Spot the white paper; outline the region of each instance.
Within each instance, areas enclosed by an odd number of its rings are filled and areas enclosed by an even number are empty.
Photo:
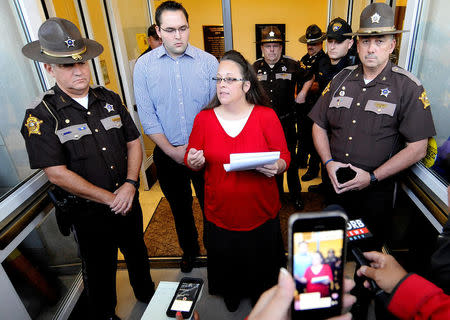
[[[223,165],[226,172],[235,171],[239,171],[255,169],[255,168],[263,166],[267,164],[274,164],[280,157],[280,151],[274,152],[267,152],[245,153],[240,153],[230,154],[230,163]]]

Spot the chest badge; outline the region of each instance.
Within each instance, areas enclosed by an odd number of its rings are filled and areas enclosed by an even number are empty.
[[[425,109],[430,106],[430,102],[429,101],[425,90],[424,90],[419,98],[419,100],[421,100],[424,106],[424,110]]]
[[[29,135],[34,134],[41,135],[40,129],[40,125],[44,122],[43,121],[35,117],[30,114],[26,121],[25,126],[27,127]]]
[[[104,107],[108,112],[108,113],[114,111],[113,105],[106,103]]]
[[[381,96],[389,97],[387,96],[392,92],[387,88],[383,88],[385,89],[380,89],[381,92],[380,93]]]
[[[287,70],[286,66],[282,66],[281,70],[284,72],[288,71]]]

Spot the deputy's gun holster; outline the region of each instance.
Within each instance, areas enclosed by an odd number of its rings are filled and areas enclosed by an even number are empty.
[[[65,236],[69,236],[70,234],[72,223],[73,223],[72,218],[72,205],[67,193],[58,187],[52,186],[47,192],[55,208],[55,214],[58,227],[61,233]]]

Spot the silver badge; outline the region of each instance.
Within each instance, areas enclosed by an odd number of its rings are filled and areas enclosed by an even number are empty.
[[[381,91],[380,95],[383,96],[388,97],[388,95],[392,92],[387,88],[383,89],[381,89]]]
[[[284,72],[288,71],[286,70],[288,69],[284,66],[282,66],[281,70]]]
[[[381,16],[377,13],[376,13],[372,15],[371,18],[372,23],[380,23],[380,20]]]
[[[269,34],[270,37],[274,37],[275,33],[272,31],[270,31]]]
[[[75,40],[74,40],[69,37],[68,38],[65,42],[64,40],[65,44],[66,42],[67,48],[74,47],[75,43]]]
[[[339,94],[340,96],[344,96],[345,95],[345,91],[340,91]]]
[[[114,111],[113,105],[106,103],[104,107],[108,112],[108,113]]]

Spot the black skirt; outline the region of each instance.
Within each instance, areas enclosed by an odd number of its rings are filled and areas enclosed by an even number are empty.
[[[208,275],[209,293],[213,295],[221,295],[228,298],[240,298],[249,297],[254,301],[265,291],[277,283],[280,266],[285,268],[286,260],[280,227],[279,217],[277,217],[250,231],[232,231],[221,228],[206,220],[206,230],[208,260],[207,267]]]

